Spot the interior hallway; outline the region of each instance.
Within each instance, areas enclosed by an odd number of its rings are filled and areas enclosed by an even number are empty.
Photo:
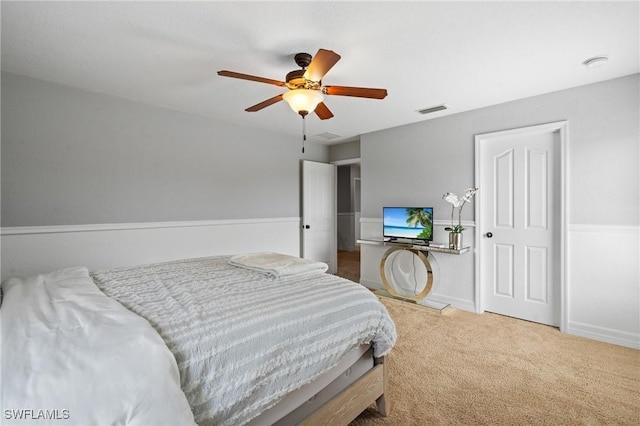
[[[360,250],[359,246],[356,246],[356,250],[352,251],[346,251],[338,250],[338,258],[337,275],[355,282],[359,282],[360,278]]]

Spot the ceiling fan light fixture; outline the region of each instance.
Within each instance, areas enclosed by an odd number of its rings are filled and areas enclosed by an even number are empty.
[[[317,90],[303,89],[294,89],[283,93],[282,97],[289,105],[293,111],[301,115],[305,115],[315,110],[318,104],[323,101],[324,97],[321,91]]]

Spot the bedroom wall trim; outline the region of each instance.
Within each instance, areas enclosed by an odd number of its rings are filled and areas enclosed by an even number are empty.
[[[640,226],[632,225],[621,225],[599,224],[569,224],[568,227],[569,231],[580,232],[605,233],[619,233],[632,235],[636,232],[636,236],[640,237]]]
[[[332,161],[329,163],[338,166],[351,165],[356,164],[360,164],[361,162],[361,158],[357,157],[358,158],[353,158],[338,160]]]
[[[133,223],[99,224],[75,225],[41,226],[11,227],[6,227],[0,228],[0,235],[17,235],[36,234],[55,233],[78,232],[110,231],[119,230],[146,229],[189,227],[216,226],[261,223],[273,223],[299,221],[301,218],[268,218],[264,219],[231,219],[219,220],[185,221],[157,222]]]
[[[368,224],[367,229],[371,230],[371,224],[375,224],[379,225],[378,233],[373,235],[367,234],[367,236],[373,237],[375,236],[382,237],[381,231],[382,229],[382,218],[367,218],[361,217],[360,222],[361,226],[364,224]],[[444,227],[451,226],[450,220],[435,219],[433,222],[434,227]],[[463,220],[461,222],[464,228],[471,227],[475,227],[475,221]]]
[[[71,266],[85,266],[91,270],[135,265],[188,258],[262,251],[272,251],[299,256],[300,242],[300,217],[282,217],[275,218],[233,219],[194,221],[77,225],[59,226],[6,227],[0,228],[1,248],[1,279],[43,273]]]

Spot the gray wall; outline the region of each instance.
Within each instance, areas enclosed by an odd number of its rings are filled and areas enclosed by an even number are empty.
[[[351,159],[360,158],[360,139],[355,140],[341,143],[330,146],[330,159],[333,163],[333,161],[346,160]]]
[[[448,191],[460,194],[465,188],[474,184],[474,135],[559,121],[568,120],[566,204],[568,212],[567,252],[564,265],[566,273],[566,332],[640,349],[640,295],[638,262],[640,237],[640,73],[626,77],[552,93],[373,133],[361,136],[362,196],[363,237],[380,233],[381,208],[385,205],[433,205],[436,222],[447,223],[451,209],[440,197]],[[463,309],[474,310],[475,275],[474,256],[469,253],[459,256],[437,254],[438,276],[432,294],[441,301]],[[381,286],[378,268],[385,248],[363,245],[361,255],[361,280],[372,286]],[[446,234],[441,224],[435,228],[436,241],[446,241]],[[474,231],[470,228],[463,236],[475,251]],[[474,220],[474,205],[463,210],[463,220]]]
[[[639,136],[639,73],[631,76],[543,95],[368,134],[361,136],[362,182],[362,217],[380,218],[383,205],[433,205],[435,219],[446,220],[450,214],[450,207],[441,197],[444,192],[460,193],[466,188],[474,184],[474,135],[569,119],[569,145],[568,150],[569,224],[637,225],[640,217]],[[473,206],[463,209],[463,220],[473,220]]]
[[[1,162],[2,227],[30,226],[256,218],[300,217],[299,188],[300,159],[329,162],[329,147],[310,143],[302,155],[300,140],[285,140],[248,127],[234,126],[211,119],[138,103],[116,97],[83,91],[22,76],[2,72],[2,143]]]

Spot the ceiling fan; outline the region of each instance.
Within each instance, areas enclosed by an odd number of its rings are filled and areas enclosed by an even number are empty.
[[[288,91],[261,102],[246,109],[247,112],[255,112],[278,102],[284,99],[294,111],[301,115],[303,119],[309,112],[314,111],[319,118],[323,120],[332,118],[333,114],[323,102],[324,95],[346,96],[377,99],[384,99],[387,95],[386,89],[339,86],[324,86],[321,80],[330,69],[340,60],[341,56],[331,50],[319,49],[314,57],[307,53],[299,53],[294,56],[295,63],[302,68],[289,72],[286,76],[285,81],[276,80],[225,70],[218,71],[218,75],[286,87]]]

